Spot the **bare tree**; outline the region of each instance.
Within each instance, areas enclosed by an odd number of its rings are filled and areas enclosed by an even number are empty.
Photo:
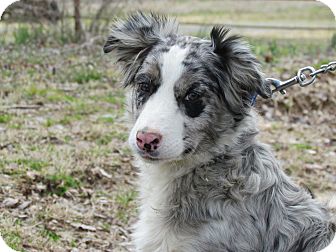
[[[82,40],[84,35],[81,21],[80,4],[81,3],[80,0],[73,0],[74,6],[74,12],[75,30],[75,40],[78,42]]]
[[[103,1],[94,18],[91,23],[89,28],[89,32],[91,33],[95,30],[97,30],[98,24],[101,17],[103,13],[112,2],[116,0],[103,0]]]

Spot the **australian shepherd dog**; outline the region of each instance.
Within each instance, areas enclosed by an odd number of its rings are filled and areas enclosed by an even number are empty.
[[[283,172],[269,147],[256,139],[258,132],[255,112],[250,100],[255,94],[268,99],[272,92],[260,69],[260,65],[247,44],[239,36],[229,35],[229,30],[224,27],[214,26],[208,39],[178,35],[178,26],[175,20],[163,16],[138,12],[114,24],[104,47],[104,53],[112,52],[123,73],[123,84],[129,91],[129,108],[132,126],[129,137],[129,142],[139,168],[139,218],[134,228],[134,244],[136,251],[151,252],[217,252],[314,252],[326,248],[334,238],[336,227],[328,208],[315,200],[307,190],[297,185]]]

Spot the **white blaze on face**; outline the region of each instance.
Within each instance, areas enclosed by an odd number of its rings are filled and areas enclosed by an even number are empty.
[[[186,56],[188,49],[183,49],[178,46],[172,46],[168,52],[163,54],[161,60],[161,80],[162,82],[159,88],[148,100],[145,104],[143,109],[131,131],[129,142],[132,149],[137,152],[136,136],[137,132],[147,128],[159,132],[162,136],[162,141],[158,151],[159,155],[156,157],[159,159],[173,159],[181,155],[184,150],[183,139],[183,133],[184,123],[183,116],[180,111],[174,94],[174,86],[176,82],[182,75],[184,68],[182,63]]]

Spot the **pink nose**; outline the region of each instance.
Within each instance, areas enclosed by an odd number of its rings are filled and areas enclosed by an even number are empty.
[[[158,133],[151,131],[138,131],[136,135],[136,139],[137,145],[141,150],[148,152],[152,152],[154,151],[160,146],[162,138],[162,135]]]

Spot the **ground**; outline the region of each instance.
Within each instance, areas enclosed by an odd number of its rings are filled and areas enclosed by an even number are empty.
[[[17,33],[12,42],[0,48],[0,232],[8,244],[19,251],[126,251],[131,250],[130,242],[131,226],[136,219],[136,169],[132,164],[132,156],[126,142],[128,134],[124,103],[124,91],[120,86],[120,76],[109,55],[102,55],[101,41],[88,45],[59,45],[26,44],[23,34]],[[305,88],[292,87],[286,96],[277,95],[271,100],[258,99],[256,109],[260,115],[260,139],[271,145],[284,170],[300,184],[309,188],[323,201],[336,191],[336,125],[334,109],[336,105],[336,72],[320,77],[317,83]],[[266,39],[262,36],[248,37],[267,77],[286,79],[293,76],[299,68],[308,65],[317,66],[336,59],[336,53],[329,37],[307,41]]]

